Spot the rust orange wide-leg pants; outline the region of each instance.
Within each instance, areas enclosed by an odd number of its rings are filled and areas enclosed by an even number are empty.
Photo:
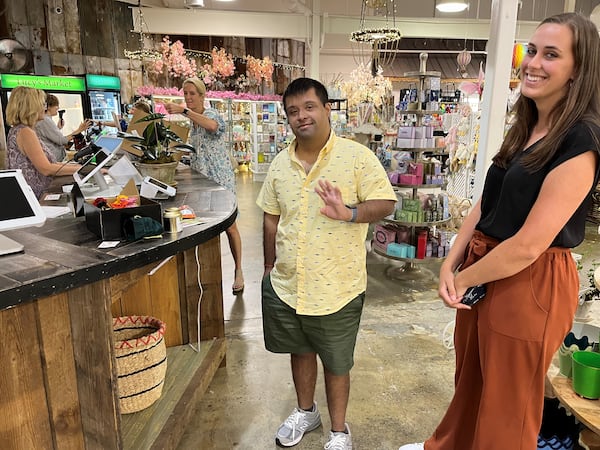
[[[425,442],[425,450],[535,450],[542,417],[545,375],[557,350],[571,327],[577,304],[579,281],[575,263],[568,248],[549,248],[530,266],[515,275],[487,284],[487,296],[469,311],[457,310],[455,336],[456,361],[455,394],[445,415],[431,438]],[[476,231],[468,247],[464,267],[474,263],[496,245],[496,241]]]

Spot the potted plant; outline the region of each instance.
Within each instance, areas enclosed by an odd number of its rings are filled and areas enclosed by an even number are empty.
[[[142,152],[136,165],[143,176],[150,176],[170,185],[174,185],[174,176],[182,151],[186,152],[194,151],[193,147],[184,143],[182,139],[163,122],[165,115],[160,113],[151,113],[134,122],[139,123],[147,122],[148,124],[144,129],[141,138],[129,137],[127,138],[135,142],[132,146]]]

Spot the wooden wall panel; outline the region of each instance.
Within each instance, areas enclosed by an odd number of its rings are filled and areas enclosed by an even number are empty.
[[[0,332],[2,340],[0,347],[0,359],[3,363],[0,369],[0,449],[48,449],[53,448],[51,428],[43,376],[40,344],[36,324],[36,312],[33,302],[0,312]]]
[[[74,359],[70,320],[69,316],[68,297],[65,292],[58,295],[44,298],[35,303],[37,310],[37,320],[41,342],[48,402],[51,406],[50,410],[52,426],[54,431],[55,448],[62,450],[76,450],[84,448],[84,442],[76,380],[76,371]]]
[[[169,347],[183,344],[180,315],[181,315],[179,304],[179,286],[177,272],[177,257],[170,257],[159,267],[149,275],[150,290],[152,306],[152,315],[166,323],[165,344]]]
[[[180,314],[179,287],[177,268],[177,258],[172,257],[160,262],[151,264],[124,274],[121,274],[111,278],[110,282],[112,303],[111,312],[113,316],[142,315],[148,315],[158,318],[166,323],[165,343],[168,347],[183,344]]]
[[[201,339],[206,340],[215,337],[224,337],[223,304],[220,243],[220,237],[218,236],[198,246],[200,266],[200,275],[203,291],[201,303]],[[184,251],[185,263],[187,312],[188,322],[188,334],[190,342],[197,342],[197,305],[200,293],[197,283],[197,269],[195,255],[195,248]]]
[[[78,382],[78,393],[80,400],[81,416],[85,439],[85,448],[108,450],[122,448],[121,438],[118,431],[120,427],[120,415],[118,411],[118,397],[116,381],[116,363],[113,351],[112,318],[110,311],[110,293],[108,280],[103,280],[71,290],[67,293],[72,328],[73,346]]]

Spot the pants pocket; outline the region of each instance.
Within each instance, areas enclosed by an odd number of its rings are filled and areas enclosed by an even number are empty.
[[[532,271],[530,267],[508,278],[496,281],[488,285],[488,289],[490,314],[489,313],[490,328],[496,332],[512,338],[535,342],[542,342],[548,317],[549,306],[552,299],[545,295],[538,297],[536,287],[545,282],[541,271]],[[541,279],[533,279],[532,272],[540,275]]]

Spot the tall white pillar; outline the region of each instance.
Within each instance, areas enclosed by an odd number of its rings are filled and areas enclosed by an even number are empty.
[[[320,0],[313,0],[311,36],[310,49],[310,72],[309,77],[318,80],[320,72],[320,56],[322,28],[321,21],[321,15]]]
[[[487,46],[487,52],[480,127],[480,136],[476,164],[475,181],[473,197],[474,201],[478,200],[482,192],[485,175],[491,163],[492,158],[498,150],[503,138],[512,61],[512,55],[515,36],[518,6],[519,0],[492,0],[490,34]]]

